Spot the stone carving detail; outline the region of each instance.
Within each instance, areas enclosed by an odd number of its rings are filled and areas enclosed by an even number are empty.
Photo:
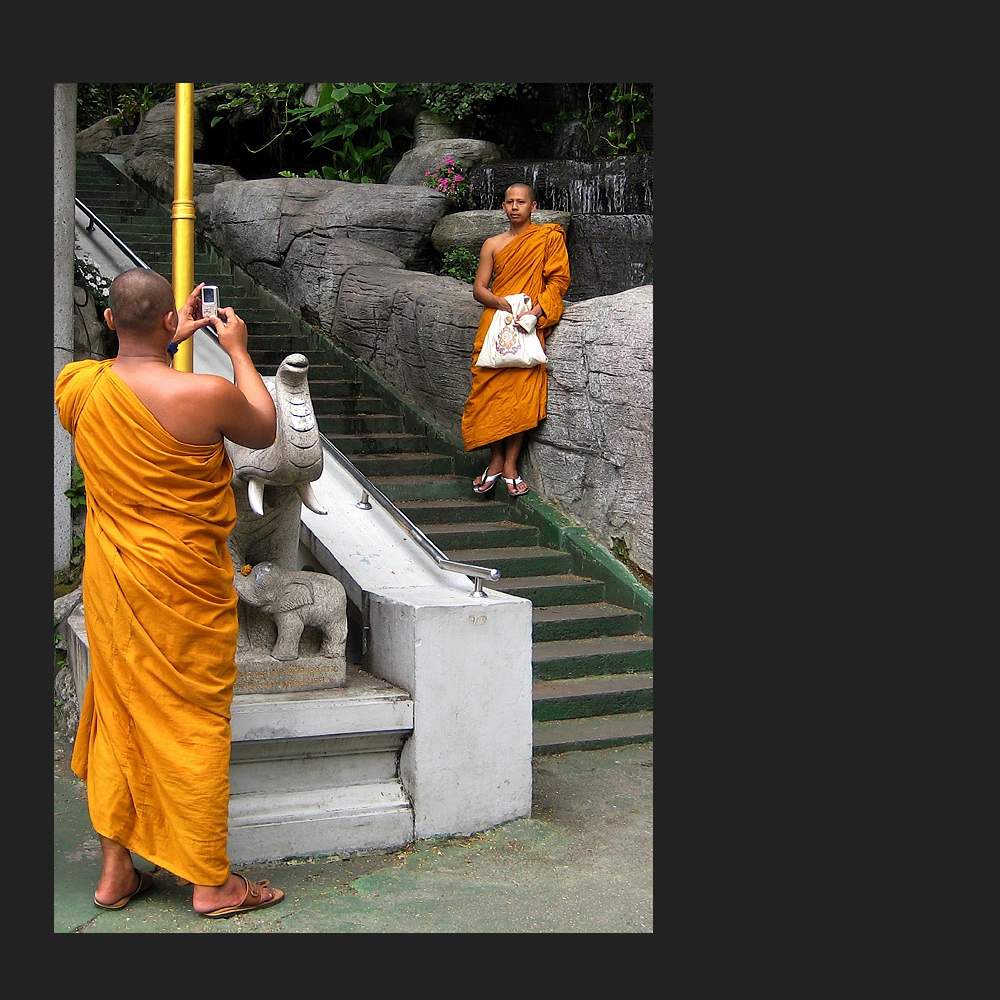
[[[246,604],[261,610],[273,620],[277,628],[277,639],[270,653],[274,658],[283,661],[295,660],[299,655],[301,637],[305,626],[314,626],[322,635],[322,644],[317,652],[318,656],[331,659],[343,654],[346,638],[346,596],[344,588],[335,577],[321,573],[292,570],[265,561],[256,564],[248,574],[236,573],[236,591]]]
[[[239,672],[235,689],[237,694],[293,692],[341,686],[346,683],[346,593],[336,577],[296,569],[302,503],[318,514],[326,513],[310,486],[323,472],[322,446],[307,382],[308,362],[302,354],[291,354],[280,364],[274,377],[264,377],[277,411],[277,437],[269,449],[251,450],[226,441],[233,468],[233,484],[239,518],[228,542],[234,566],[234,585],[239,597],[240,632],[236,659]]]

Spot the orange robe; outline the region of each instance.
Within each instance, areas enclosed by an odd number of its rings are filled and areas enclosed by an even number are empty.
[[[478,367],[475,363],[495,312],[493,308],[484,308],[474,342],[471,388],[462,415],[462,432],[464,448],[469,451],[489,445],[510,435],[535,428],[546,415],[547,393],[547,366],[543,364],[528,368],[491,369]],[[563,314],[563,297],[570,283],[569,263],[564,230],[557,224],[532,224],[519,236],[495,253],[492,291],[499,296],[523,293],[530,297],[533,305],[540,304],[544,312],[535,328],[544,347],[547,332],[557,324]]]
[[[94,829],[175,875],[197,884],[220,885],[230,872],[227,851],[232,695],[236,676],[237,604],[227,539],[236,521],[231,465],[223,443],[203,445],[183,443],[167,433],[111,367],[112,361],[87,360],[68,364],[58,375],[55,393],[60,422],[73,435],[77,460],[84,474],[87,507],[82,599],[91,662],[72,759],[73,771],[87,783],[88,804]]]

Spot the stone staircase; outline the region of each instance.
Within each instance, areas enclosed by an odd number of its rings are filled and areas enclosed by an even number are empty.
[[[250,353],[263,373],[271,374],[288,353],[300,352],[310,360],[309,383],[320,430],[351,462],[452,560],[500,569],[502,578],[488,587],[529,599],[533,606],[533,750],[537,754],[652,740],[653,667],[652,610],[647,591],[630,586],[631,574],[579,553],[553,525],[560,517],[535,497],[511,499],[500,486],[481,498],[471,494],[469,463],[460,446],[423,419],[414,408],[200,237],[195,248],[195,279],[219,284],[221,304],[231,306],[248,322]],[[148,266],[171,278],[171,225],[169,208],[159,204],[100,154],[80,154],[77,161],[77,197]]]

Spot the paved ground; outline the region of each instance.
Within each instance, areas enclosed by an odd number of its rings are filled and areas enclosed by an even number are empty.
[[[570,752],[534,758],[533,815],[470,837],[421,841],[399,851],[367,856],[319,856],[239,869],[252,878],[268,878],[288,894],[284,902],[265,910],[222,920],[207,920],[192,913],[189,887],[137,857],[137,865],[155,873],[156,887],[120,911],[101,911],[92,904],[100,863],[100,847],[88,819],[85,786],[69,771],[70,740],[56,730],[54,760],[54,933],[411,933],[653,933],[653,742],[607,749]]]

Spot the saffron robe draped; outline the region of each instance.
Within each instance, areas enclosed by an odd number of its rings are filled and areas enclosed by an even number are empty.
[[[182,442],[167,433],[107,362],[88,360],[68,364],[57,377],[55,394],[60,422],[73,435],[77,460],[84,475],[87,505],[82,601],[91,663],[72,758],[73,771],[85,781],[93,829],[179,877],[200,885],[220,885],[230,872],[227,851],[232,703],[238,623],[232,564],[226,541],[236,521],[231,465],[223,443],[199,445]]]
[[[534,428],[546,415],[547,393],[547,366],[542,364],[529,368],[480,369],[475,363],[496,310],[484,307],[474,342],[471,385],[462,416],[463,448],[468,451],[483,447],[516,433]],[[499,296],[524,293],[545,311],[535,327],[544,348],[547,333],[557,324],[563,314],[563,296],[571,283],[564,229],[555,223],[539,225],[531,223],[524,232],[496,252],[491,290]]]

